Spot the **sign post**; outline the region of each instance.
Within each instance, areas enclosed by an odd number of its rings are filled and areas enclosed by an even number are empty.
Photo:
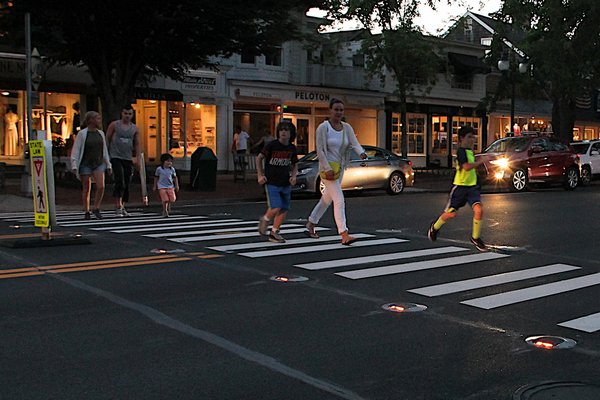
[[[42,239],[50,239],[50,208],[48,190],[48,185],[46,171],[46,152],[44,140],[30,140],[29,145],[32,176],[32,191],[34,203],[35,227],[42,227]]]

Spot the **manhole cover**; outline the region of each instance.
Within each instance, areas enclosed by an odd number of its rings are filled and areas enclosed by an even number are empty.
[[[397,313],[411,313],[424,311],[428,308],[426,306],[413,303],[389,303],[382,306],[384,310]]]
[[[543,382],[543,383],[525,386],[517,391],[512,398],[515,400],[594,400],[600,398],[600,387],[580,382]]]

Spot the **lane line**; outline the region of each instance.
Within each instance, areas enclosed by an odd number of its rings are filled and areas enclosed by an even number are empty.
[[[261,239],[257,231],[252,232],[241,233],[223,234],[219,234],[199,236],[186,237],[180,238],[165,238],[168,240],[179,243],[186,243],[193,242],[208,241],[222,239],[231,239],[246,238],[253,237],[251,238]],[[286,234],[299,233],[303,232],[306,228],[296,228],[294,229],[286,229],[281,231],[281,234],[285,235]],[[316,229],[319,231],[324,230],[328,230],[328,228],[321,228],[317,227]],[[262,240],[268,240],[263,238]]]
[[[354,265],[393,260],[419,257],[465,251],[469,249],[451,246],[444,247],[416,250],[384,254],[367,256],[318,262],[293,265],[297,267],[309,270],[319,270]]]
[[[93,266],[76,268],[53,269],[45,272],[55,274],[61,273],[76,272],[103,269],[117,268],[135,266],[142,266],[154,264],[169,263],[173,262],[186,261],[194,260],[189,257],[177,257],[175,258],[166,259],[158,260],[151,260],[135,262],[116,264],[97,265]]]
[[[335,274],[350,279],[361,279],[387,275],[426,270],[430,269],[476,262],[487,261],[507,257],[508,255],[496,253],[488,252],[469,255],[425,261],[393,265],[374,268],[363,269],[337,273]]]
[[[304,253],[312,253],[321,251],[336,250],[348,250],[352,248],[373,246],[406,242],[404,239],[392,238],[384,238],[386,239],[381,239],[362,241],[358,241],[349,246],[343,245],[340,243],[309,246],[298,247],[273,250],[256,251],[252,252],[238,253],[238,255],[251,258],[257,258],[275,256]]]
[[[555,274],[580,269],[581,267],[563,264],[554,264],[552,265],[487,276],[471,279],[418,288],[407,290],[410,292],[429,297],[433,297],[492,286]]]
[[[600,330],[600,312],[575,319],[563,322],[557,325],[582,331],[589,333],[592,333]]]
[[[341,236],[336,235],[334,236],[322,236],[318,239],[309,238],[295,239],[286,239],[286,243],[262,242],[256,242],[210,247],[207,248],[215,251],[226,252],[240,250],[246,250],[262,248],[278,247],[311,243],[315,244],[320,242],[339,241]],[[353,232],[352,236],[360,239],[376,237],[374,236],[376,235],[359,233],[355,235]]]
[[[531,287],[468,300],[460,302],[463,304],[484,309],[490,309],[527,301],[566,292],[580,289],[600,284],[600,273],[580,277]]]
[[[301,371],[288,366],[267,355],[249,349],[210,332],[193,327],[148,306],[128,300],[115,294],[86,284],[80,281],[58,274],[53,276],[58,280],[116,304],[140,314],[157,324],[182,333],[218,347],[243,359],[299,381],[333,395],[348,400],[365,400],[356,393],[328,381],[313,377]]]

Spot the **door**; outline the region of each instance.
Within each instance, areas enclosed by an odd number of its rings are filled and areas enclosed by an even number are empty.
[[[530,148],[531,155],[529,157],[529,180],[544,179],[547,175],[550,161],[549,156],[550,145],[547,138],[537,138],[532,141]]]
[[[447,116],[432,116],[432,131],[430,139],[429,154],[429,162],[430,166],[448,167],[449,128]]]
[[[145,128],[139,132],[145,132],[146,139],[145,144],[142,148],[149,162],[156,162],[159,158],[157,153],[159,129],[158,128],[158,107],[155,105],[145,105],[143,109],[144,115],[144,124],[143,128]]]

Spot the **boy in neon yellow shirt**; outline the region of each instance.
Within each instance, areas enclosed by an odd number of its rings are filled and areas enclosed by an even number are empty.
[[[473,222],[472,235],[470,240],[479,251],[487,251],[487,248],[480,236],[481,230],[481,224],[483,213],[483,207],[481,201],[480,187],[477,176],[476,168],[484,162],[483,157],[476,161],[472,148],[476,139],[474,129],[470,126],[462,126],[458,132],[459,142],[459,147],[457,151],[456,164],[456,171],[451,192],[444,213],[435,221],[431,223],[428,232],[428,238],[432,241],[436,241],[438,232],[445,223],[456,216],[456,212],[467,203],[473,208]]]

